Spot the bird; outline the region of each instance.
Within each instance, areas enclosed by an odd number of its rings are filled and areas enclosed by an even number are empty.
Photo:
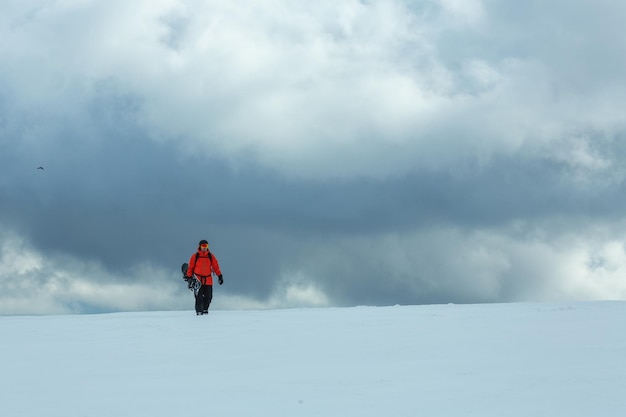
[[[45,169],[41,166],[37,167],[38,170],[43,170]]]

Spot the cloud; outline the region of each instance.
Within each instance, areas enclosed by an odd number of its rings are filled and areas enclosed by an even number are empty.
[[[30,247],[21,239],[13,235],[2,234],[0,256],[0,288],[2,293],[0,314],[61,314],[106,311],[128,311],[160,309],[164,306],[184,308],[186,304],[181,289],[176,286],[174,280],[168,280],[161,269],[156,269],[148,265],[138,265],[127,271],[132,280],[111,276],[98,261],[82,261],[66,256],[59,257],[46,255]]]
[[[620,110],[625,99],[623,27],[624,7],[612,4],[433,0],[413,2],[379,1],[259,2],[128,1],[66,1],[4,4],[0,8],[0,227],[4,254],[0,279],[7,292],[7,311],[62,312],[141,308],[186,308],[189,294],[178,286],[178,265],[188,259],[199,239],[209,238],[228,280],[217,303],[255,307],[269,306],[510,301],[535,299],[624,297],[617,278],[624,269],[621,260],[626,120]],[[32,276],[42,276],[44,287],[15,288],[14,275],[29,283]],[[28,304],[25,294],[41,294],[36,308]]]
[[[101,93],[103,83],[114,86],[134,102],[132,117],[154,138],[177,141],[179,148],[224,159],[237,166],[244,155],[273,170],[309,178],[401,175],[422,164],[441,170],[463,158],[488,158],[493,154],[517,152],[523,144],[533,144],[545,129],[598,128],[597,116],[604,126],[623,122],[618,112],[600,112],[595,106],[606,101],[606,94],[613,95],[611,102],[624,97],[597,85],[594,68],[587,66],[583,57],[597,50],[582,36],[591,33],[599,41],[602,35],[559,24],[557,36],[549,36],[551,28],[544,16],[557,12],[549,6],[527,5],[517,16],[522,20],[509,29],[499,24],[517,9],[482,2],[424,1],[411,8],[400,2],[320,2],[305,7],[280,1],[273,2],[271,14],[265,2],[240,5],[229,2],[187,2],[136,2],[131,6],[114,1],[104,9],[94,2],[64,3],[62,7],[23,11],[13,18],[10,47],[4,49],[12,61],[10,76],[23,106],[49,106],[52,100],[65,102],[56,109],[80,117],[86,100]],[[563,52],[562,45],[571,35],[584,39]],[[537,55],[529,55],[526,45],[542,45]],[[588,10],[579,5],[564,15],[582,13]],[[616,73],[606,81],[624,86]],[[512,46],[494,57],[499,45]],[[550,44],[562,54],[547,54]],[[583,87],[585,101],[577,99]],[[32,65],[38,59],[45,65]]]
[[[551,232],[549,226],[535,230],[522,222],[515,222],[506,231],[486,229],[461,230],[454,227],[440,227],[425,231],[380,235],[372,239],[358,238],[346,239],[329,247],[318,245],[307,249],[309,263],[304,262],[304,273],[312,275],[327,294],[332,294],[333,302],[353,306],[357,299],[364,303],[397,303],[401,304],[534,301],[620,299],[626,296],[626,286],[620,277],[624,270],[625,244],[619,232],[610,231],[603,227],[594,232],[588,230],[563,234]]]

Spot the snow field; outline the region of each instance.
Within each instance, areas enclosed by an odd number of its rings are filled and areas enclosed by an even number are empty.
[[[626,416],[626,333],[626,302],[593,302],[589,303],[401,306],[253,311],[213,311],[207,316],[195,316],[195,312],[154,312],[64,316],[0,317],[2,380],[0,415],[17,417],[180,416],[192,415],[213,416],[466,416]]]

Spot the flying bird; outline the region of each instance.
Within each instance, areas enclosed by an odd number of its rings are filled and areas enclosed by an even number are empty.
[[[38,170],[43,170],[45,169],[41,166],[37,167]]]

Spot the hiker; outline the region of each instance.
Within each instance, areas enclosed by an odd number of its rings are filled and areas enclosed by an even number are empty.
[[[191,256],[185,278],[186,280],[191,279],[195,275],[200,282],[201,286],[197,293],[195,305],[196,313],[198,315],[208,314],[209,307],[212,300],[213,286],[213,274],[217,275],[219,285],[223,285],[223,278],[217,258],[209,251],[209,245],[207,240],[200,240],[197,252]]]

